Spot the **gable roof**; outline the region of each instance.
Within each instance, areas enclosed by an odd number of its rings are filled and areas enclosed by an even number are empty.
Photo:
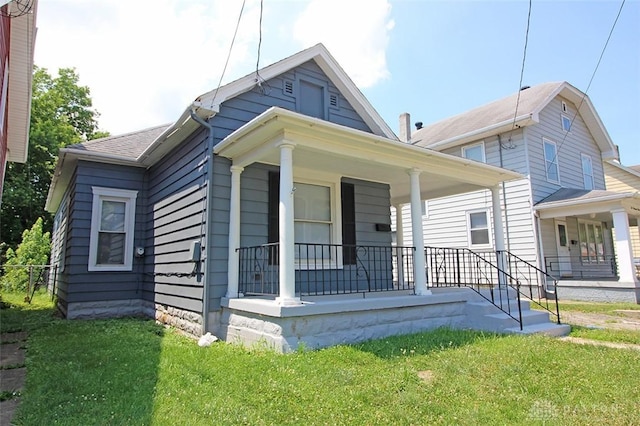
[[[56,211],[70,178],[71,169],[70,165],[80,159],[141,167],[149,167],[159,160],[201,125],[193,118],[209,119],[219,112],[220,105],[225,101],[253,89],[256,83],[255,72],[199,96],[189,105],[174,123],[150,128],[117,136],[104,138],[66,147],[60,153],[47,199],[45,208],[49,211]],[[268,80],[310,61],[314,61],[323,71],[369,127],[375,135],[395,140],[398,138],[333,57],[322,44],[318,44],[259,70],[259,74],[264,80]]]
[[[329,52],[323,44],[320,43],[263,68],[258,73],[263,80],[268,80],[297,67],[309,61],[313,61],[318,65],[370,128],[375,135],[397,140],[399,139]],[[191,114],[196,114],[201,118],[207,119],[219,112],[220,105],[225,101],[253,89],[256,84],[256,73],[252,72],[243,77],[197,97],[192,104],[187,107],[178,120],[154,141],[142,154],[140,160],[146,164],[151,164],[175,146],[176,142],[181,140],[196,129],[199,125],[193,118]]]
[[[601,150],[603,159],[613,159],[618,157],[617,150],[591,102],[588,96],[566,82],[550,82],[537,85],[515,93],[511,95],[427,126],[414,132],[411,138],[411,143],[421,146],[439,150],[449,148],[487,137],[493,136],[513,129],[532,125],[540,122],[539,114],[555,97],[561,96],[580,107],[579,111],[587,127]],[[514,121],[514,116],[518,94],[520,95],[517,112],[517,116]]]

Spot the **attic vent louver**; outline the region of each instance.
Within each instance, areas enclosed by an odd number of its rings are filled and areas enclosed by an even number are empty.
[[[329,102],[331,107],[337,108],[338,106],[338,96],[335,94],[330,94],[330,97]]]
[[[284,80],[284,86],[283,90],[286,95],[294,96],[293,95],[293,81],[289,80]]]

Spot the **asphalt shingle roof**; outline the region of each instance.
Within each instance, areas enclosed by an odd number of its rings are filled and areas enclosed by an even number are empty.
[[[88,153],[103,153],[134,160],[138,158],[143,151],[165,130],[171,125],[169,124],[162,125],[120,135],[106,137],[89,141],[79,144],[71,145],[65,148],[72,150],[76,150]]]
[[[518,91],[509,96],[426,126],[414,132],[411,138],[412,143],[419,146],[428,147],[436,143],[513,119],[518,95]],[[551,82],[537,85],[520,91],[517,116],[522,116],[530,114],[546,101],[553,92],[565,82]]]

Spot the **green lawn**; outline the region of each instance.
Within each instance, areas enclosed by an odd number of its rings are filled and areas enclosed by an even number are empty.
[[[67,321],[52,318],[50,308],[42,307],[38,326],[30,322],[27,359],[28,377],[16,423],[20,425],[222,425],[226,424],[269,425],[292,424],[300,425],[457,424],[640,424],[640,389],[633,366],[640,366],[640,351],[577,345],[543,336],[503,336],[476,332],[442,329],[427,333],[384,339],[357,345],[279,355],[264,349],[249,349],[219,342],[207,348],[199,348],[194,341],[146,320]],[[4,329],[7,310],[3,309],[0,325]],[[33,309],[20,312],[33,316]]]

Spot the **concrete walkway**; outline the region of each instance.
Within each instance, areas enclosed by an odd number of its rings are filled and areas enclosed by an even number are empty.
[[[629,349],[636,350],[640,351],[640,345],[627,343],[621,343],[589,339],[567,336],[559,338],[562,340],[577,344],[589,345],[602,346],[619,349]]]
[[[26,376],[25,359],[25,347],[27,336],[27,332],[17,332],[15,333],[3,333],[0,337],[0,391],[4,396],[8,393],[14,393],[15,397],[0,402],[0,426],[10,425],[20,401],[19,396],[23,388]]]

